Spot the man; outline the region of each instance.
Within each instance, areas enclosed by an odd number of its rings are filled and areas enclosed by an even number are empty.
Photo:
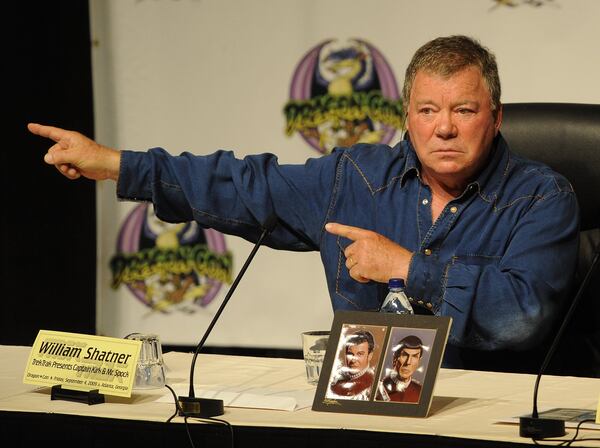
[[[338,148],[327,156],[309,160],[303,165],[279,165],[274,154],[253,155],[240,160],[224,150],[204,157],[185,153],[175,158],[159,147],[145,152],[120,151],[102,146],[75,132],[30,123],[29,131],[56,141],[44,158],[69,178],[116,179],[118,198],[153,202],[158,218],[168,222],[196,220],[200,225],[255,241],[261,232],[261,224],[275,214],[280,224],[266,242],[276,249],[320,251],[334,310],[377,310],[386,293],[389,278],[402,278],[417,310],[453,317],[444,363],[445,367],[475,368],[484,355],[491,352],[489,368],[505,368],[499,350],[536,348],[557,319],[572,277],[578,244],[578,206],[570,182],[547,167],[512,154],[499,131],[502,122],[501,89],[495,57],[475,40],[462,35],[433,39],[416,52],[407,68],[402,95],[406,103],[408,138],[394,146],[360,143],[349,148]],[[522,356],[523,363],[534,359],[530,356]]]
[[[420,338],[411,334],[402,339],[394,349],[393,356],[393,370],[387,375],[386,375],[379,385],[376,400],[415,403],[419,402],[422,386],[420,383],[412,378],[413,374],[419,367],[423,352],[423,344]]]
[[[374,371],[370,364],[373,357],[374,343],[373,335],[368,331],[364,330],[360,330],[347,336],[344,346],[344,363],[336,373],[334,378],[326,395],[327,398],[351,399],[356,400],[369,400],[374,378]]]

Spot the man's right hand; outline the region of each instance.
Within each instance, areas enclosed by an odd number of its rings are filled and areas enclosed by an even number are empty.
[[[77,132],[65,130],[60,128],[42,125],[34,123],[28,123],[28,130],[34,134],[51,139],[56,143],[47,151],[43,160],[48,164],[53,165],[66,177],[70,179],[76,179],[82,176],[93,180],[118,179],[120,163],[120,151],[101,145]]]

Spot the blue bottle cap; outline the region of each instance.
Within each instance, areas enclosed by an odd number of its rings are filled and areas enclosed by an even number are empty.
[[[389,288],[404,288],[405,286],[404,280],[399,278],[393,278],[389,280],[388,285]]]

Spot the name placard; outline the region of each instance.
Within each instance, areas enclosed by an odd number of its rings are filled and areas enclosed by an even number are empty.
[[[131,396],[141,345],[141,341],[82,334],[40,330],[32,347],[23,378],[23,383],[50,386],[59,385],[63,388],[86,391],[97,389],[102,394],[126,397]]]

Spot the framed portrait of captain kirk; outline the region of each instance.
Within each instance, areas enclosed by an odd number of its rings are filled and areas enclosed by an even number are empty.
[[[390,313],[337,311],[334,316],[329,341],[312,408],[316,411],[415,417],[427,417],[431,405],[435,383],[444,353],[451,324],[451,317],[423,315],[403,315]]]

